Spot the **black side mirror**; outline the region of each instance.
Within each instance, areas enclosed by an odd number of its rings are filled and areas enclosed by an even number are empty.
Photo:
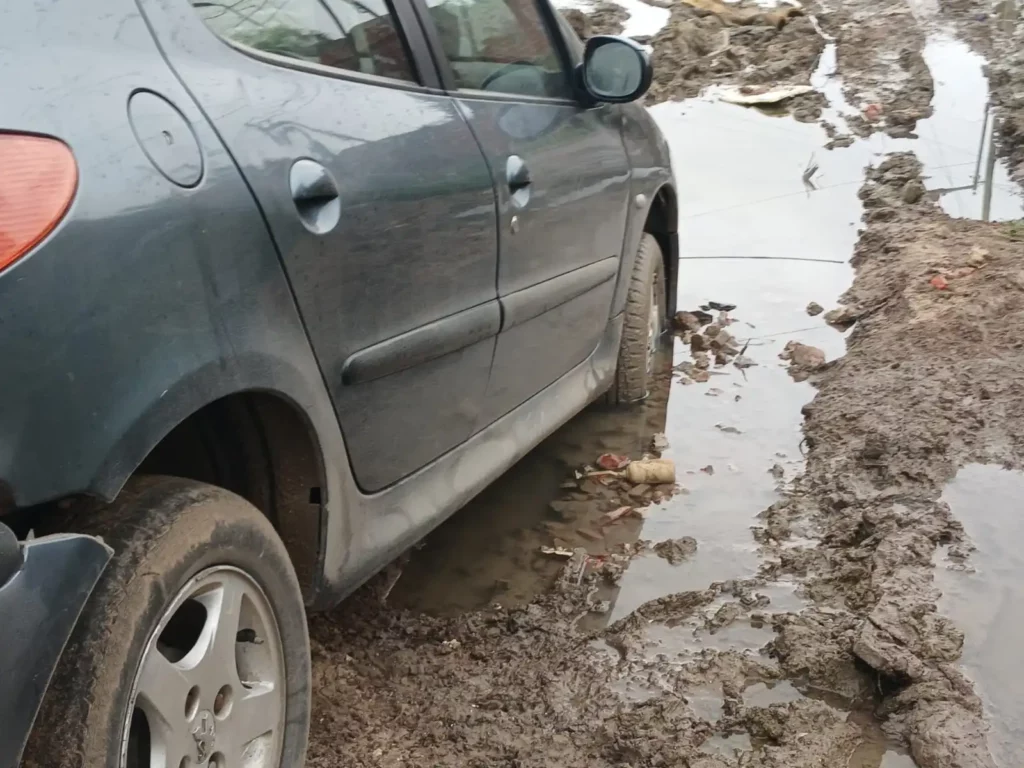
[[[624,37],[600,35],[589,38],[586,42],[582,64],[577,66],[577,80],[580,87],[594,103],[623,103],[637,100],[649,89],[653,76],[653,69],[648,51],[635,41]]]

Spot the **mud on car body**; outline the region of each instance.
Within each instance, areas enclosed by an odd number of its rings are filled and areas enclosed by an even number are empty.
[[[0,108],[0,528],[0,713],[5,713],[0,766],[300,766],[305,752],[311,698],[305,611],[329,608],[450,515],[571,416],[598,398],[624,404],[644,398],[654,345],[672,312],[677,259],[675,193],[665,142],[637,100],[651,83],[648,55],[629,39],[596,36],[584,47],[545,0],[285,0],[247,5],[178,0],[112,0],[101,15],[67,4],[7,7],[0,25],[0,78],[11,85]]]

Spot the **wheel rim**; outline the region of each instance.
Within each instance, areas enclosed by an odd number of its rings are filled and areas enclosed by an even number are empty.
[[[260,586],[244,572],[231,566],[216,566],[198,573],[179,592],[148,639],[134,682],[122,738],[120,767],[125,768],[278,768],[283,744],[286,691],[282,643],[274,612]]]
[[[646,368],[649,375],[653,373],[660,339],[662,331],[662,316],[660,302],[660,294],[658,290],[657,281],[653,281],[649,304],[649,322],[647,344],[647,353]]]

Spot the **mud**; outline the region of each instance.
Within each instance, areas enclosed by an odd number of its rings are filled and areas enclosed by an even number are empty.
[[[680,2],[672,6],[668,24],[650,40],[654,48],[655,78],[648,97],[650,103],[694,97],[711,84],[724,84],[745,86],[752,90],[783,85],[807,85],[825,41],[817,31],[811,19],[791,8],[785,11],[752,5],[703,2],[692,5]],[[788,101],[787,105],[802,121],[818,120],[822,103],[819,93],[811,93]]]

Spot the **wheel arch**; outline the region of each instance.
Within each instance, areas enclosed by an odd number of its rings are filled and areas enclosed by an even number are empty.
[[[677,303],[679,258],[678,235],[678,209],[677,194],[671,183],[665,183],[656,192],[648,209],[643,231],[653,235],[658,242],[662,252],[666,291],[666,313],[669,318],[675,314]]]

